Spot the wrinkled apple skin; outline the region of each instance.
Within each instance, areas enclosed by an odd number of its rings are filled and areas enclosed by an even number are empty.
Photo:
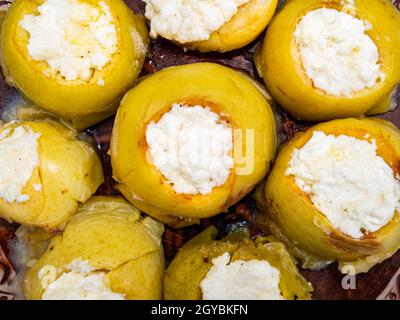
[[[47,250],[38,260],[33,267],[28,270],[26,275],[24,293],[27,299],[38,300],[42,297],[44,289],[38,276],[40,269],[44,266],[50,265],[56,268],[59,276],[72,261],[79,259],[86,261],[94,268],[106,272],[106,279],[112,291],[124,294],[127,300],[150,299],[162,299],[162,282],[164,270],[164,260],[161,242],[161,236],[164,230],[162,225],[149,217],[141,218],[140,212],[120,197],[104,197],[96,196],[80,207],[77,213],[67,225],[63,233],[52,238]]]
[[[9,84],[16,87],[25,98],[35,105],[69,120],[78,129],[82,129],[94,124],[114,114],[124,93],[135,84],[146,55],[148,42],[147,28],[143,17],[135,14],[128,8],[122,0],[102,0],[108,5],[117,25],[118,41],[118,48],[111,60],[101,71],[97,70],[88,82],[79,80],[67,81],[60,76],[54,77],[47,76],[43,73],[48,67],[47,63],[33,60],[28,53],[27,46],[29,34],[18,24],[26,14],[35,14],[38,7],[44,0],[15,0],[6,14],[0,37],[0,61],[3,71]],[[97,6],[100,0],[83,0],[88,3]],[[104,80],[104,86],[97,85],[100,79]]]
[[[231,20],[226,23],[218,30],[212,33],[208,40],[196,42],[185,46],[189,49],[193,50],[197,50],[201,52],[208,52],[212,51],[225,52],[241,48],[245,46],[254,40],[264,31],[274,14],[279,0],[250,0],[249,2],[241,6]]]
[[[212,266],[212,259],[218,257],[227,252],[231,255],[232,261],[239,260],[265,260],[280,271],[281,278],[280,283],[282,294],[285,299],[311,299],[312,286],[301,276],[296,267],[294,262],[282,243],[266,238],[257,238],[254,243],[245,232],[239,231],[234,232],[224,239],[219,241],[216,240],[218,233],[214,227],[210,227],[184,245],[179,251],[165,272],[164,285],[164,298],[167,300],[202,300],[202,295],[200,284]]]
[[[336,96],[328,94],[322,90],[314,88],[312,82],[305,74],[293,34],[300,19],[308,12],[323,7],[327,7],[343,11],[342,5],[345,1],[337,0],[291,0],[286,2],[283,8],[274,18],[270,24],[261,50],[256,54],[255,59],[258,71],[263,78],[272,96],[278,101],[280,105],[298,119],[313,121],[324,121],[338,118],[355,117],[365,114],[375,114],[387,112],[394,107],[394,94],[396,86],[400,84],[400,26],[400,13],[389,0],[377,0],[371,1],[355,0],[355,12],[357,17],[369,22],[373,27],[367,32],[378,48],[381,59],[382,70],[385,75],[385,80],[372,87],[353,93],[352,97]]]
[[[126,95],[117,114],[112,134],[110,151],[114,178],[119,183],[117,187],[130,202],[146,213],[176,228],[195,223],[201,218],[206,218],[222,212],[245,196],[265,177],[275,153],[276,138],[274,116],[269,104],[264,94],[247,76],[220,65],[208,63],[197,63],[183,66],[169,68],[148,77]],[[245,175],[238,175],[234,169],[226,183],[206,195],[189,195],[177,194],[155,166],[148,161],[145,134],[146,127],[151,121],[158,120],[175,103],[208,106],[218,113],[223,115],[235,129],[254,129],[254,169]],[[234,155],[236,167],[240,167],[236,158]]]
[[[29,200],[21,203],[10,203],[0,198],[0,217],[28,226],[42,227],[51,230],[62,229],[65,224],[75,212],[79,202],[84,202],[92,196],[104,181],[103,172],[99,157],[95,151],[88,143],[78,140],[75,132],[54,121],[27,121],[9,124],[0,130],[9,128],[13,131],[18,126],[29,128],[36,133],[40,133],[38,140],[39,166],[34,170],[30,179],[22,192],[29,195]],[[38,192],[34,188],[34,184],[40,184],[43,188]]]
[[[395,253],[400,246],[400,215],[397,211],[392,220],[386,225],[377,231],[369,234],[360,239],[355,239],[344,234],[332,226],[327,218],[315,208],[308,196],[297,186],[293,177],[285,175],[293,150],[298,149],[305,145],[315,131],[320,131],[337,136],[343,134],[360,139],[375,139],[377,146],[377,154],[383,158],[392,168],[397,177],[399,173],[400,149],[400,131],[388,121],[377,119],[351,119],[336,120],[319,124],[300,134],[282,148],[277,158],[266,184],[265,190],[266,202],[263,208],[266,212],[259,216],[258,223],[263,231],[270,232],[287,245],[291,253],[301,260],[304,268],[318,269],[334,261],[339,261],[339,268],[343,271],[346,266],[352,267],[356,273],[366,272],[376,264],[381,262]]]

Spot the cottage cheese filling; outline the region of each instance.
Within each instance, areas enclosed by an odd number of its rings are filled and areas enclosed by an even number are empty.
[[[237,12],[239,7],[251,0],[204,0],[200,1],[196,0],[143,0],[146,4],[146,17],[151,20],[151,37],[155,38],[159,35],[167,39],[177,41],[181,43],[188,43],[197,41],[208,40],[211,34],[216,31],[232,18]]]
[[[154,164],[172,185],[175,192],[183,194],[208,194],[216,187],[223,185],[227,180],[234,165],[232,154],[233,146],[233,131],[226,122],[221,120],[218,115],[207,108],[200,106],[191,107],[179,104],[174,104],[169,112],[165,113],[157,123],[151,122],[146,129],[146,136],[150,157],[150,162]]]
[[[378,230],[390,221],[399,207],[400,193],[400,182],[395,178],[391,167],[376,153],[377,149],[375,139],[370,142],[343,135],[336,137],[332,135],[327,135],[323,132],[315,131],[311,139],[301,148],[293,151],[286,175],[293,175],[297,186],[308,195],[316,208],[325,215],[334,227],[344,233],[356,239],[360,238],[364,235]]]
[[[238,260],[230,262],[231,259],[229,253],[224,254],[212,260],[213,265],[207,274],[205,278],[201,281],[200,286],[203,296],[203,300],[282,300],[279,284],[280,280],[280,274],[279,270],[273,267],[266,260],[254,260],[246,261]]]
[[[57,270],[52,266],[44,266],[39,272],[39,277],[45,290],[42,296],[42,300],[124,300],[125,298],[123,294],[112,292],[107,284],[104,272],[96,272],[94,268],[86,261],[78,260],[74,260],[71,264],[66,267],[69,271],[65,272],[59,277],[56,279]]]
[[[12,133],[10,128],[5,127],[0,133],[0,198],[10,203],[22,203],[29,200],[29,195],[23,194],[23,190],[26,186],[31,177],[34,170],[39,164],[39,160],[38,141],[40,134],[33,132],[30,128],[26,128],[22,126],[17,126]]]
[[[381,69],[378,48],[366,32],[370,28],[369,24],[350,15],[333,9],[321,8],[307,13],[297,25],[294,35],[306,74],[312,81],[315,87],[335,96],[345,96],[350,97],[354,92],[373,87],[377,82],[384,81],[385,76]]]
[[[46,73],[52,75],[59,74],[69,81],[76,80],[89,81],[95,70],[101,70],[111,60],[112,56],[117,50],[117,30],[109,8],[104,1],[99,2],[98,7],[76,0],[46,0],[38,8],[39,15],[26,15],[20,22],[21,27],[29,33],[28,53],[35,61],[46,61],[49,67]]]

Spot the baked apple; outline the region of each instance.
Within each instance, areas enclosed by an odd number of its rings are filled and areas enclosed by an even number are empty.
[[[29,226],[43,227],[49,230],[61,229],[77,209],[79,202],[84,202],[92,196],[103,181],[103,172],[100,161],[94,149],[85,142],[78,140],[74,132],[62,125],[54,121],[35,121],[11,122],[0,128],[0,161],[1,165],[0,182],[0,217]]]
[[[148,77],[140,83],[125,96],[117,114],[112,134],[110,151],[114,178],[119,183],[117,187],[130,202],[144,212],[174,227],[180,227],[197,222],[199,218],[206,218],[222,212],[248,194],[265,176],[275,152],[276,138],[274,117],[264,92],[244,75],[223,66],[207,63],[198,63],[182,66],[169,68]]]
[[[312,287],[299,273],[292,258],[286,250],[284,245],[271,238],[258,238],[253,242],[245,231],[235,231],[222,240],[216,241],[218,233],[214,227],[210,227],[184,245],[166,270],[164,281],[164,298],[168,300],[256,300],[310,299]]]
[[[334,261],[338,261],[340,270],[345,273],[367,272],[370,268],[393,255],[400,248],[400,218],[399,209],[400,191],[399,172],[400,150],[400,132],[395,126],[385,120],[373,119],[356,119],[350,118],[319,124],[304,132],[299,134],[282,148],[267,181],[265,191],[266,198],[265,213],[259,217],[259,225],[265,232],[270,232],[286,244],[293,255],[302,260],[304,268],[319,269]]]
[[[46,251],[27,272],[25,280],[24,294],[28,300],[75,300],[79,299],[100,300],[115,300],[162,299],[162,283],[164,268],[164,261],[161,243],[161,236],[163,232],[163,225],[150,218],[141,218],[140,212],[120,197],[94,197],[85,204],[81,206],[76,214],[67,225],[63,233],[52,238]]]
[[[225,52],[241,48],[253,41],[262,33],[270,21],[275,12],[279,0],[230,0],[220,1],[208,0],[200,2],[196,0],[174,0],[169,2],[167,6],[163,0],[145,0],[146,4],[146,17],[150,20],[151,28],[151,36],[154,38],[161,36],[189,49],[204,52],[216,51]]]
[[[120,99],[126,91],[134,85],[140,71],[146,55],[148,39],[144,18],[133,13],[122,0],[18,0],[13,2],[5,17],[0,38],[0,60],[3,71],[9,84],[16,87],[27,100],[44,109],[59,115],[72,122],[76,128],[81,129],[96,123],[115,113]]]
[[[387,112],[395,107],[395,93],[400,80],[400,13],[389,0],[356,1],[328,0],[293,0],[287,2],[270,24],[262,48],[257,54],[255,58],[259,74],[263,77],[272,96],[279,102],[281,106],[297,118],[312,121],[331,120],[337,118],[355,117],[365,114],[377,114]]]

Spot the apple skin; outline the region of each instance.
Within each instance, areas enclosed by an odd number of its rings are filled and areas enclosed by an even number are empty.
[[[112,291],[124,294],[127,300],[158,300],[162,298],[162,283],[164,271],[164,259],[161,238],[164,229],[163,225],[148,217],[142,218],[140,212],[126,201],[120,197],[95,196],[79,208],[76,214],[67,225],[63,233],[56,235],[51,239],[46,251],[26,273],[24,284],[24,293],[26,298],[30,300],[40,300],[45,290],[38,276],[41,269],[45,266],[53,266],[57,271],[57,276],[66,271],[65,267],[75,260],[88,261],[93,268],[106,272],[106,280]]]
[[[392,256],[400,248],[400,213],[396,212],[392,220],[377,231],[364,236],[359,240],[346,235],[334,228],[326,217],[316,209],[309,198],[297,185],[293,177],[285,174],[294,149],[300,149],[311,138],[314,131],[320,131],[337,136],[342,134],[369,141],[375,138],[377,146],[377,152],[393,170],[394,174],[398,177],[400,158],[400,131],[390,122],[379,119],[341,119],[319,124],[300,134],[282,147],[267,180],[265,188],[265,195],[259,188],[257,196],[259,207],[265,212],[258,217],[257,222],[263,231],[271,233],[287,245],[290,252],[302,262],[304,268],[317,269],[337,260],[340,271],[349,266],[353,268],[356,273],[366,272],[376,264]]]
[[[307,12],[324,7],[345,11],[342,0],[289,0],[270,23],[262,48],[255,54],[255,60],[259,74],[264,80],[270,93],[279,104],[296,118],[309,121],[325,121],[339,118],[356,117],[365,114],[378,114],[386,112],[394,108],[395,104],[394,98],[397,87],[400,83],[400,21],[400,13],[389,0],[375,0],[371,1],[355,0],[355,7],[354,11],[357,18],[367,21],[373,26],[367,33],[377,46],[381,59],[382,70],[385,75],[385,81],[377,83],[374,87],[355,92],[351,97],[329,95],[322,90],[313,87],[312,82],[305,73],[293,35],[297,24]]]
[[[274,116],[264,91],[259,88],[248,76],[217,64],[207,63],[197,63],[165,69],[147,77],[125,96],[118,111],[112,133],[110,151],[114,179],[119,183],[117,187],[130,202],[144,212],[174,227],[178,228],[198,222],[198,219],[210,217],[226,210],[245,196],[264,178],[268,171],[275,152],[277,141]],[[148,161],[145,134],[146,127],[152,121],[157,121],[164,113],[168,112],[174,103],[207,106],[220,115],[235,129],[239,129],[243,133],[246,128],[254,131],[254,169],[248,174],[236,175],[239,160],[235,160],[235,167],[226,183],[206,195],[193,195],[177,194],[155,166]]]
[[[295,264],[293,259],[287,251],[284,245],[272,237],[259,237],[252,241],[248,235],[248,231],[242,230],[237,230],[229,234],[223,240],[217,240],[218,232],[215,227],[210,227],[186,243],[178,252],[166,271],[164,279],[164,298],[167,300],[202,300],[202,295],[200,284],[212,266],[212,259],[220,256],[225,253],[229,253],[232,261],[239,260],[265,260],[280,271],[280,281],[279,285],[281,289],[283,298],[289,300],[299,299],[308,301],[311,297],[312,286],[300,274]]]
[[[29,34],[18,24],[25,15],[36,13],[39,6],[44,0],[15,0],[7,12],[2,25],[0,37],[0,63],[7,82],[18,89],[21,94],[31,103],[48,111],[56,114],[71,122],[76,129],[83,129],[99,122],[115,113],[121,98],[125,92],[135,85],[146,56],[148,43],[148,33],[144,18],[133,13],[122,0],[84,0],[84,2],[97,6],[102,1],[108,5],[117,27],[118,39],[118,48],[108,64],[101,71],[97,70],[89,81],[76,80],[67,82],[62,76],[46,76],[44,72],[48,67],[47,63],[33,60],[30,56],[27,47]],[[104,87],[98,84],[99,80],[104,82]]]
[[[218,30],[212,33],[208,40],[196,42],[188,44],[183,44],[183,46],[191,50],[197,50],[201,52],[210,52],[214,51],[221,52],[226,52],[241,48],[252,42],[254,40],[263,32],[271,20],[276,10],[278,4],[278,0],[250,0],[249,2],[239,7],[238,12],[233,16],[231,20],[226,23]]]
[[[41,135],[38,139],[39,166],[34,170],[30,179],[23,190],[23,194],[29,195],[29,200],[21,203],[10,203],[0,198],[0,217],[10,221],[14,221],[27,226],[44,228],[48,230],[61,230],[77,209],[79,204],[84,202],[90,198],[104,181],[103,172],[100,160],[96,152],[88,143],[78,140],[75,132],[61,124],[52,120],[42,121],[26,121],[8,124],[0,130],[13,130],[20,125]],[[35,190],[35,185],[41,185],[41,190]]]

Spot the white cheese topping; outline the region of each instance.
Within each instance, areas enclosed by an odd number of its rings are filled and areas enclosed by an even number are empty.
[[[252,260],[246,261],[238,260],[230,262],[230,253],[226,253],[212,260],[213,265],[207,274],[205,278],[201,281],[200,286],[203,296],[203,300],[283,300],[279,286],[280,278],[280,274],[279,270],[271,266],[269,262],[264,260]]]
[[[379,81],[384,81],[385,76],[381,70],[378,48],[373,41],[366,33],[370,25],[348,14],[333,9],[321,8],[307,13],[298,24],[294,34],[299,50],[303,66],[307,75],[312,81],[315,87],[335,96],[350,96],[357,91],[372,87]]]
[[[300,149],[295,149],[292,154],[289,166],[286,172],[287,175],[293,175],[299,188],[308,195],[316,208],[325,215],[334,227],[344,233],[354,238],[360,238],[365,234],[379,230],[391,220],[399,206],[400,194],[400,183],[395,178],[391,168],[378,154],[375,139],[370,142],[343,135],[336,137],[315,130],[311,139]]]
[[[19,24],[29,33],[28,52],[35,61],[46,61],[49,66],[48,75],[60,73],[67,81],[78,80],[88,81],[95,70],[101,70],[111,59],[117,48],[117,31],[109,8],[104,1],[99,2],[98,7],[76,0],[45,0],[38,8],[39,15],[26,15]]]
[[[167,39],[177,41],[181,43],[186,43],[205,40],[208,40],[211,34],[216,31],[232,18],[237,12],[239,7],[250,0],[204,0],[200,1],[196,0],[143,0],[146,4],[146,17],[151,20],[151,30],[150,34],[154,39],[159,35]]]
[[[146,138],[150,155],[150,160],[173,185],[174,192],[186,194],[208,194],[216,187],[224,184],[227,180],[234,165],[232,154],[233,144],[233,131],[226,122],[220,120],[219,115],[206,108],[199,106],[190,107],[179,104],[174,104],[169,112],[165,113],[157,123],[151,122],[146,129]]]
[[[106,282],[106,272],[96,272],[94,268],[86,261],[78,260],[74,260],[71,264],[65,267],[70,271],[65,272],[59,277],[55,279],[57,273],[54,267],[50,266],[45,266],[40,270],[38,275],[45,290],[42,296],[42,300],[124,300],[125,298],[123,294],[112,292]]]
[[[17,126],[11,134],[11,128],[5,127],[0,133],[0,198],[10,203],[14,202],[19,203],[25,202],[29,200],[29,195],[22,194],[23,190],[26,186],[31,177],[34,170],[39,164],[38,140],[41,134],[33,132],[29,127]]]

